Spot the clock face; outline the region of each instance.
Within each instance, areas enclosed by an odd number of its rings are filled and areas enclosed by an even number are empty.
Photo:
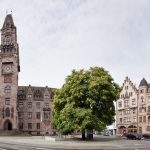
[[[5,67],[4,65],[4,71],[7,73],[11,72],[11,66],[10,65],[6,65]]]

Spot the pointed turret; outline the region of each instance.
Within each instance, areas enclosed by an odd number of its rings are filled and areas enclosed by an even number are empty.
[[[139,86],[147,86],[148,84],[146,80],[145,79],[144,77],[141,81]]]
[[[9,44],[17,45],[17,37],[16,26],[14,24],[13,18],[11,14],[8,14],[5,18],[3,26],[1,30],[1,45],[11,45]],[[17,46],[16,47],[17,49]]]
[[[1,30],[1,40],[0,51],[0,55],[6,55],[10,54],[13,55],[11,54],[15,55],[16,58],[17,56],[18,61],[17,59],[18,63],[17,61],[18,65],[18,71],[20,71],[19,60],[19,47],[17,41],[17,30],[13,20],[12,14],[7,14],[9,15],[6,15],[3,26]]]
[[[16,28],[14,24],[12,15],[10,14],[8,14],[5,19],[3,26],[1,30],[5,29],[6,28]]]

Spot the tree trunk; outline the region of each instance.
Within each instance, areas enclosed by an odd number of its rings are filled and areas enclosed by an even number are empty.
[[[87,130],[87,139],[89,140],[93,140],[93,130]]]
[[[82,130],[82,138],[84,141],[85,137],[85,130]]]

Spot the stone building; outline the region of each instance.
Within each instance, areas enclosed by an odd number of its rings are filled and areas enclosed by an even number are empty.
[[[11,14],[8,14],[5,19],[3,26],[1,30],[1,34],[0,57],[0,111],[0,130],[20,130],[29,132],[33,134],[39,134],[43,132],[51,134],[52,132],[51,123],[50,125],[51,117],[51,113],[52,93],[53,89],[52,88],[44,87],[33,87],[29,85],[30,86],[18,86],[18,75],[20,71],[19,54],[19,46],[17,42],[17,30],[15,25]]]
[[[138,122],[137,115],[137,107],[138,101],[137,103],[138,97],[138,91],[134,85],[128,77],[126,77],[122,86],[122,89],[120,93],[120,97],[116,104],[116,120],[117,130],[117,134],[123,134],[129,132],[137,132],[137,120]]]
[[[139,92],[138,103],[138,113],[139,121],[138,125],[139,129],[138,131],[141,133],[150,133],[150,84],[148,84],[146,80],[143,78],[140,83],[139,87],[139,91],[138,94]]]
[[[150,86],[144,78],[141,81],[138,89],[136,88],[128,77],[127,76],[123,84],[122,89],[120,93],[120,98],[117,100],[116,105],[116,118],[117,134],[122,134],[130,132],[146,133],[150,133]]]

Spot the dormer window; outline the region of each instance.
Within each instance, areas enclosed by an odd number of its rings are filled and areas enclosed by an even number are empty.
[[[48,95],[44,95],[44,97],[45,99],[49,99],[51,97]]]
[[[32,98],[32,94],[30,92],[27,96],[28,98]]]
[[[34,93],[34,99],[42,99],[43,97],[42,92],[40,90],[36,90]]]

